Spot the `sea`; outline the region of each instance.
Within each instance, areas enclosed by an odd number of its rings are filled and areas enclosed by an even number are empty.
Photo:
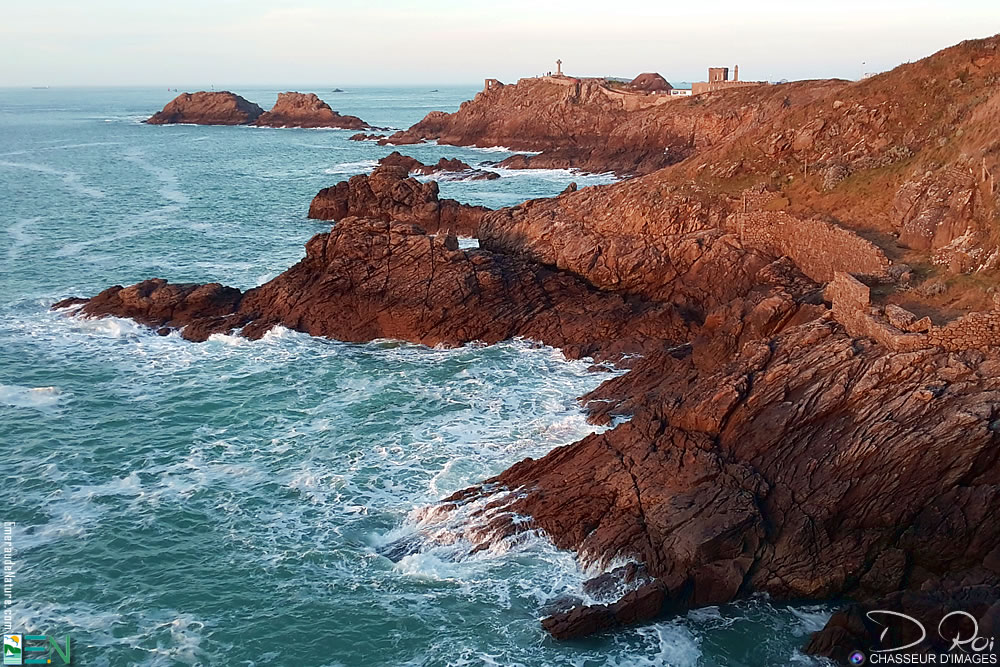
[[[307,219],[308,204],[317,190],[371,169],[394,148],[347,140],[353,131],[142,124],[178,92],[167,88],[0,89],[0,513],[4,525],[5,631],[70,640],[73,664],[94,666],[173,665],[394,665],[753,666],[822,664],[798,650],[834,610],[830,605],[780,604],[758,597],[574,642],[555,642],[539,626],[545,605],[567,594],[585,599],[581,583],[600,572],[535,533],[473,553],[460,525],[451,540],[430,540],[400,558],[388,559],[386,546],[421,538],[429,507],[454,492],[593,432],[576,399],[616,373],[523,340],[442,350],[388,339],[353,345],[276,328],[257,342],[220,334],[201,344],[156,335],[127,319],[82,320],[48,308],[55,301],[153,277],[182,282],[219,282],[245,289],[266,282],[303,257],[305,241],[331,224]],[[387,128],[406,128],[432,110],[454,111],[477,87],[351,88],[339,93],[328,87],[310,88],[334,108]],[[441,195],[495,208],[561,192],[572,180],[582,186],[612,182],[611,174],[501,169],[498,181],[441,181]],[[459,148],[431,143],[398,149],[425,162],[454,156],[476,166],[511,155],[505,147]],[[233,88],[268,109],[282,88]]]

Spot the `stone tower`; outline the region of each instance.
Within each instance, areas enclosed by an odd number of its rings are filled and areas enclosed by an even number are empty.
[[[561,59],[557,59],[556,63],[557,65],[557,69],[556,73],[557,77],[562,75],[561,67],[562,63]]]
[[[733,80],[738,82],[739,78],[739,69],[738,65],[734,65],[734,73]]]
[[[713,67],[709,69],[709,83],[714,83],[726,81],[728,80],[729,67]]]

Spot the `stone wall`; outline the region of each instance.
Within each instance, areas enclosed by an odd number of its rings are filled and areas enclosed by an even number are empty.
[[[892,325],[871,306],[869,287],[847,273],[838,270],[826,290],[825,296],[831,303],[834,318],[854,337],[874,339],[885,347],[898,351],[907,351],[930,347],[925,335],[905,332]]]
[[[768,85],[768,82],[756,81],[745,81],[725,80],[727,81],[703,82],[696,82],[692,84],[692,94],[697,95],[710,92],[735,88],[742,88]]]
[[[1000,346],[1000,311],[972,312],[942,326],[932,326],[928,317],[918,320],[913,314],[898,306],[890,305],[880,308],[871,306],[869,287],[850,275],[838,270],[826,290],[826,298],[831,302],[833,316],[852,336],[872,339],[890,349],[897,351],[909,351],[930,347],[937,347],[951,351],[977,349],[985,351],[989,348]]]
[[[837,271],[854,273],[884,281],[889,279],[888,271],[891,263],[882,250],[869,241],[842,227],[817,219],[801,219],[781,211],[752,210],[737,215],[738,234],[744,245],[777,255],[785,255],[792,259],[805,274],[817,282],[830,282]],[[754,205],[759,204],[760,195],[747,193],[746,197],[755,197]]]
[[[984,312],[972,312],[943,326],[932,328],[927,336],[929,344],[949,350],[978,349],[1000,346],[1000,311],[993,311]]]

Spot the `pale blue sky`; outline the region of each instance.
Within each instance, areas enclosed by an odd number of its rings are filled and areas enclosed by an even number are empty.
[[[486,76],[508,81],[554,69],[554,60],[561,57],[569,74],[631,76],[644,71],[658,71],[674,82],[704,78],[707,66],[740,64],[742,78],[768,80],[829,77],[857,78],[865,71],[881,71],[965,39],[1000,33],[1000,0],[955,0],[950,2],[913,0],[683,1],[446,0],[400,1],[169,0],[165,2],[105,0],[0,0],[0,86],[41,85],[143,85],[176,87],[316,84],[343,85],[394,83],[478,83]]]

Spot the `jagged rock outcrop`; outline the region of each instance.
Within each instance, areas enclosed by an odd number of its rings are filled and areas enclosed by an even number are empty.
[[[238,328],[244,336],[256,339],[278,324],[298,331],[350,341],[393,338],[428,344],[456,345],[472,341],[497,342],[517,335],[552,342],[574,356],[650,351],[687,336],[688,324],[675,308],[597,290],[578,278],[518,259],[481,250],[459,250],[455,236],[430,236],[412,224],[346,217],[329,232],[314,236],[306,245],[306,258],[271,281],[244,293],[219,285],[175,285],[163,280],[148,280],[129,287],[114,286],[83,303],[78,314],[91,317],[112,316],[128,317],[154,328],[180,329],[187,340],[204,341],[213,333],[228,333]],[[81,303],[77,299],[54,307]]]
[[[378,161],[380,165],[398,166],[406,168],[409,174],[432,175],[440,175],[447,176],[454,180],[494,180],[501,177],[495,172],[477,169],[456,158],[440,158],[436,164],[431,165],[425,164],[410,156],[403,155],[396,150]]]
[[[515,207],[501,209],[485,216],[480,228],[481,247],[514,254],[580,275],[599,288],[627,291],[674,304],[689,311],[694,317],[703,317],[706,310],[747,292],[757,272],[776,257],[743,247],[737,237],[724,231],[726,217],[738,206],[736,201],[701,189],[662,183],[653,175],[610,186],[591,187],[548,200],[532,200]]]
[[[423,183],[409,176],[406,166],[387,165],[376,168],[370,175],[358,175],[320,191],[310,203],[309,218],[324,220],[339,220],[351,216],[414,223],[430,233],[450,231],[461,236],[477,236],[481,219],[490,210],[484,207],[466,205],[450,199],[439,199],[437,182]]]
[[[356,116],[342,115],[314,94],[307,94],[295,92],[284,92],[279,94],[276,102],[272,109],[260,115],[254,123],[259,126],[276,127],[320,128],[367,129],[369,124]]]
[[[354,141],[377,141],[381,139],[385,138],[386,135],[367,133],[362,132],[353,135],[348,139]]]
[[[699,372],[691,357],[663,354],[643,360],[632,372],[605,385],[591,397],[614,401],[623,394],[631,396],[632,421],[534,460],[523,461],[481,487],[457,494],[447,502],[464,503],[483,494],[505,510],[493,523],[493,535],[540,528],[561,547],[576,550],[586,562],[630,557],[644,564],[660,586],[643,588],[644,608],[652,613],[723,603],[758,591],[779,599],[827,599],[848,595],[867,600],[905,588],[957,589],[971,584],[1000,584],[1000,526],[990,520],[990,509],[1000,498],[997,421],[1000,410],[1000,356],[971,353],[957,355],[931,350],[900,354],[848,337],[835,324],[823,319],[785,328],[783,332],[745,345],[740,355],[717,371]],[[602,606],[561,612],[544,623],[561,638],[576,637],[621,621]],[[531,516],[531,521],[510,523],[509,516]]]
[[[253,124],[264,112],[262,108],[240,96],[228,91],[212,92],[201,91],[194,93],[183,93],[179,95],[158,112],[144,122],[151,124],[176,124],[181,123],[211,125],[240,125]]]

